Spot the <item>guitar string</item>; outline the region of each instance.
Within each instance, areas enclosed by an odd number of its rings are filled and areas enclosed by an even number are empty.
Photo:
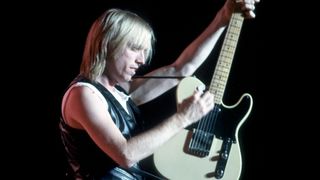
[[[213,140],[205,136],[209,133],[211,133],[213,137],[213,129],[212,129],[217,117],[218,108],[214,108],[209,114],[202,119],[200,121],[194,133],[194,137],[191,141],[191,143],[190,147],[196,150],[198,151],[196,152],[204,151],[208,151],[210,147],[209,145],[211,145],[210,140]],[[202,145],[204,144],[200,142],[205,142],[204,146]],[[203,155],[202,153],[198,155]],[[209,131],[211,130],[212,132]]]
[[[208,132],[213,134],[214,128],[215,123],[218,116],[218,111],[219,109],[215,107],[213,111],[209,113],[209,115],[200,120],[197,130],[195,130],[194,141],[192,138],[191,147],[197,149],[201,149],[201,141],[198,139],[203,140],[204,137],[205,139],[204,143],[205,142],[209,141],[211,139],[206,138],[207,133]],[[232,59],[233,53],[233,52],[235,48],[234,44],[231,42],[236,41],[237,41],[237,37],[239,37],[240,30],[242,25],[242,18],[236,19],[235,18],[236,14],[233,14],[231,20],[230,25],[227,31],[226,37],[230,37],[232,38],[228,39],[225,40],[230,42],[226,44],[224,42],[223,45],[222,50],[225,50],[227,54],[232,56],[227,56],[226,59]],[[222,63],[224,58],[220,56],[224,56],[221,53],[220,55],[218,63]],[[208,147],[209,143],[205,143],[206,148],[208,149]],[[221,71],[224,75],[225,74],[222,67]],[[230,55],[229,48],[233,48],[231,49],[231,53]],[[219,66],[215,69],[219,70]],[[225,84],[224,82],[223,87],[225,87],[226,83]],[[234,29],[232,30],[236,32],[230,32],[233,31],[229,29]],[[200,136],[203,135],[203,132],[205,136]],[[231,63],[229,67],[230,69]],[[218,83],[217,86],[219,86]],[[210,130],[211,128],[212,132]]]
[[[211,143],[213,139],[214,125],[216,121],[217,113],[218,112],[216,107],[215,107],[210,114],[204,125],[204,131],[206,134],[207,132],[209,136],[208,137],[204,136],[206,142],[205,146],[205,150],[208,151],[210,148]]]
[[[214,113],[210,112],[208,116],[206,118],[203,124],[202,130],[204,134],[201,138],[201,139],[204,143],[203,145],[203,149],[201,150],[206,151],[207,149],[207,144],[209,136],[206,136],[211,132],[207,131],[211,128],[207,126],[209,126],[211,121],[212,121],[212,114]]]

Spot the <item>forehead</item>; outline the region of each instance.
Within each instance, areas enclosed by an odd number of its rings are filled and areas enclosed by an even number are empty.
[[[150,48],[151,46],[151,33],[149,31],[145,30],[142,30],[138,31],[132,31],[129,36],[130,36],[129,39],[129,45],[132,45],[141,47],[146,48]]]

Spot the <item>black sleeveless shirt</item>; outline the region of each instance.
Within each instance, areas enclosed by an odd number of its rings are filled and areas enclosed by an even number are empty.
[[[95,179],[93,180],[102,179],[141,179],[141,176],[130,171],[119,167],[118,165],[97,146],[89,136],[86,131],[70,127],[66,124],[61,115],[61,120],[59,126],[62,140],[70,167],[70,170],[69,174],[75,179]],[[91,84],[99,90],[106,100],[108,104],[108,110],[114,122],[126,139],[128,139],[137,133],[141,131],[141,125],[142,121],[139,121],[139,110],[132,100],[128,98],[127,105],[130,115],[127,112],[117,100],[104,86],[99,83],[91,81],[79,75],[71,84],[71,85],[77,82],[85,82]],[[125,93],[121,87],[117,86],[117,89]],[[139,168],[137,165],[133,168]]]

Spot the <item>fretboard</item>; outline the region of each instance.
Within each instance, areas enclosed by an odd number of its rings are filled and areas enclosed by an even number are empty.
[[[227,82],[231,67],[236,48],[240,33],[244,18],[242,17],[241,13],[233,13],[228,26],[227,29],[221,49],[220,53],[210,85],[209,90],[209,91],[215,95],[215,103],[217,104],[221,104]]]

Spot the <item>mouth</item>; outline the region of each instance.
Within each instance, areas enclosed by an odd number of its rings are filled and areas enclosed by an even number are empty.
[[[138,67],[132,67],[129,69],[133,70],[134,75],[138,69]]]

